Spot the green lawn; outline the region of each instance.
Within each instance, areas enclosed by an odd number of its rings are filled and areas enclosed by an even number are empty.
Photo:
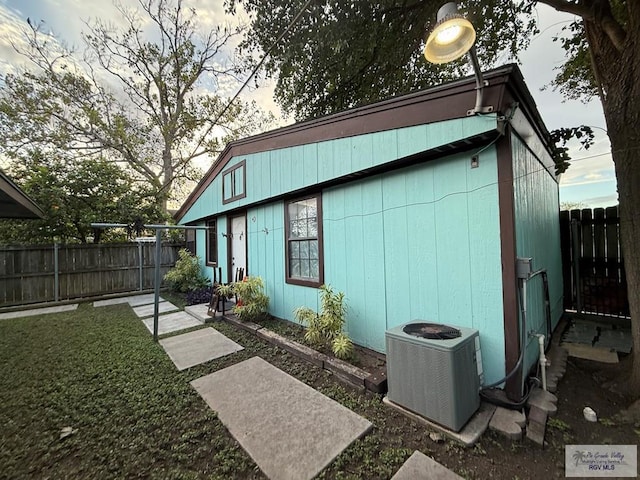
[[[0,449],[0,478],[121,478],[144,477],[167,478],[263,478],[252,461],[229,435],[224,427],[188,383],[192,376],[177,371],[160,346],[153,343],[151,336],[129,306],[123,305],[95,309],[89,304],[83,304],[74,312],[12,320],[0,320],[0,423],[2,430]],[[65,427],[72,427],[76,433],[60,441],[60,432]]]

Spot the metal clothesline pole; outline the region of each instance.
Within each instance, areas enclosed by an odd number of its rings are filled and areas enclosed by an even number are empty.
[[[162,230],[207,230],[211,227],[195,226],[164,225],[158,224],[142,225],[143,229],[155,230],[156,234],[155,267],[154,265],[154,319],[153,336],[154,342],[158,342],[159,314],[159,296],[161,280],[161,272],[160,268],[162,251],[161,240]],[[131,225],[119,223],[92,223],[91,228],[127,228]]]

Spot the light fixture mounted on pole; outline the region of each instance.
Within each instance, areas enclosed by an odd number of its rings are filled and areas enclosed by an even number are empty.
[[[424,55],[427,61],[436,64],[443,64],[456,60],[468,52],[470,57],[476,80],[476,103],[473,109],[467,111],[467,115],[474,115],[480,113],[489,113],[493,111],[493,106],[483,106],[483,88],[488,84],[483,78],[474,44],[476,39],[476,32],[471,22],[458,12],[456,2],[448,2],[437,11],[437,22],[427,39],[424,51]]]

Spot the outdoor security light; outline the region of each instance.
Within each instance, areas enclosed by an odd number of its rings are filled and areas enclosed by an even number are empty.
[[[428,37],[424,50],[425,57],[430,63],[441,64],[450,62],[459,58],[468,52],[474,44],[476,37],[476,33],[474,28],[470,21],[457,12],[457,6],[455,2],[449,2],[439,9],[437,15],[437,22],[433,30]]]
[[[437,22],[427,39],[424,51],[424,55],[427,61],[436,64],[443,64],[456,60],[468,52],[471,60],[476,79],[476,106],[467,112],[468,116],[480,113],[488,113],[493,111],[493,106],[482,106],[483,88],[485,84],[478,61],[474,45],[476,38],[476,33],[472,23],[458,12],[456,2],[448,2],[437,11]]]

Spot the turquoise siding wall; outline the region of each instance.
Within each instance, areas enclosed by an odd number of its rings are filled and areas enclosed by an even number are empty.
[[[496,151],[492,146],[481,154],[479,168],[470,168],[471,152],[442,159],[325,189],[323,195],[324,256],[325,282],[346,294],[348,309],[347,329],[356,343],[384,352],[386,329],[416,319],[475,328],[480,331],[485,379],[489,383],[504,376],[504,334]],[[248,237],[247,272],[264,278],[272,315],[292,320],[294,309],[304,305],[317,310],[319,306],[318,289],[285,284],[284,202],[272,201],[259,206],[253,204],[299,189],[310,191],[319,183],[495,129],[495,116],[477,116],[462,119],[264,152],[233,158],[225,169],[246,159],[247,197],[222,206],[221,176],[215,179],[182,218],[183,223],[197,222],[209,216],[218,215],[218,256],[226,278],[227,242],[221,235],[227,229],[225,211],[246,207]],[[197,232],[197,250],[204,262],[205,256],[205,233]]]
[[[266,292],[270,299],[269,312],[278,317],[293,320],[293,312],[295,308],[305,305],[317,310],[319,302],[317,289],[287,284],[285,283],[284,222],[284,205],[282,201],[249,209],[247,214],[248,248],[248,272],[252,275],[256,275],[262,277],[265,283]]]
[[[521,257],[531,257],[533,261],[533,270],[546,269],[548,274],[552,320],[552,327],[555,328],[563,312],[561,257],[560,242],[558,186],[553,176],[546,171],[541,163],[518,136],[512,135],[512,146],[514,173],[515,214],[516,226],[517,255]],[[539,333],[545,334],[545,310],[542,278],[538,276],[527,283],[527,332],[533,330]],[[527,369],[537,361],[539,348],[536,338],[529,338],[527,342],[525,365]]]
[[[217,214],[303,188],[374,166],[383,164],[442,145],[495,129],[496,124],[495,115],[472,117],[358,136],[257,153],[233,158],[222,170],[226,170],[246,159],[246,198],[222,205],[222,175],[215,178],[182,219],[182,223],[190,223],[211,215]]]
[[[323,210],[325,282],[345,293],[348,306],[347,329],[355,342],[382,352],[385,348],[384,333],[386,329],[416,319],[477,328],[480,332],[486,381],[498,380],[504,373],[504,347],[497,176],[495,150],[489,149],[481,155],[479,169],[470,169],[470,155],[458,155],[332,188],[323,191]],[[263,277],[271,300],[270,312],[279,317],[293,320],[293,310],[303,304],[317,310],[319,302],[317,289],[290,285],[284,283],[284,203],[277,202],[248,210],[249,250],[249,273]]]

